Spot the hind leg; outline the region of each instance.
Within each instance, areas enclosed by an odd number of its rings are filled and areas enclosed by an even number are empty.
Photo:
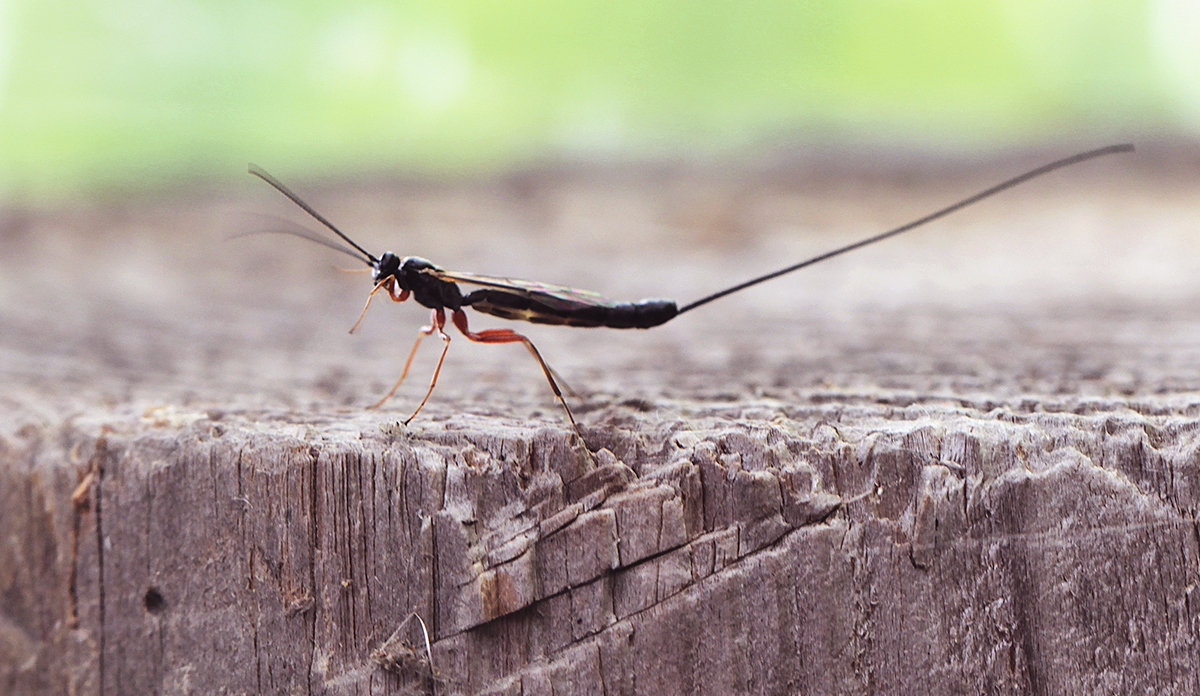
[[[487,329],[476,332],[470,330],[466,314],[461,310],[452,310],[452,321],[464,336],[473,341],[483,343],[523,343],[530,353],[536,359],[544,374],[555,396],[563,408],[574,430],[582,440],[582,435],[574,418],[553,375],[552,371],[530,339],[509,329]]]

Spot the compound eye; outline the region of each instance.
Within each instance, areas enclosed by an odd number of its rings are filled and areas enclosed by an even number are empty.
[[[397,256],[391,252],[387,252],[380,257],[373,271],[373,276],[376,281],[395,274],[399,270],[400,262]]]

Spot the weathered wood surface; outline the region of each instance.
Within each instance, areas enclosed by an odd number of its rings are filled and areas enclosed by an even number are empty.
[[[429,693],[428,666],[416,612],[429,628],[437,693],[1088,693],[1194,693],[1200,690],[1200,601],[1200,158],[1112,159],[1025,189],[947,223],[695,312],[650,333],[529,328],[545,355],[581,394],[573,399],[590,451],[575,443],[536,368],[521,349],[454,342],[437,393],[409,429],[397,424],[419,397],[436,349],[426,346],[414,381],[382,412],[361,408],[390,384],[424,314],[410,305],[374,307],[358,335],[344,335],[365,294],[366,279],[331,272],[328,252],[284,237],[221,241],[228,233],[262,224],[236,211],[287,210],[269,195],[220,192],[51,211],[5,210],[0,285],[0,693]],[[899,178],[826,168],[805,176],[777,167],[536,174],[471,185],[301,185],[319,208],[368,244],[429,257],[446,266],[578,285],[629,298],[666,295],[682,300],[916,215],[1040,158],[975,167],[924,167]]]

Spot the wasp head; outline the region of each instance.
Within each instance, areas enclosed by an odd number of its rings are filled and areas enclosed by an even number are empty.
[[[392,252],[384,252],[373,265],[372,274],[372,281],[377,284],[390,277],[399,280],[399,271],[401,263],[401,259]]]

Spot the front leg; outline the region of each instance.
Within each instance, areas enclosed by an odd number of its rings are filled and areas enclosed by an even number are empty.
[[[385,289],[393,301],[398,302],[402,302],[409,298],[410,291],[406,289],[397,294],[395,291],[396,285],[394,276],[389,276],[375,285],[370,293],[366,302],[356,321],[350,329],[348,333],[353,333],[361,322],[375,294],[381,289]]]

